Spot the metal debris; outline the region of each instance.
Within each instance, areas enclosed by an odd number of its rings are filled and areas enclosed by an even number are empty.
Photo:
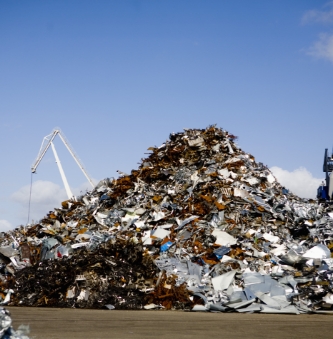
[[[12,320],[10,314],[10,313],[7,309],[0,307],[0,338],[3,339],[29,339],[28,335],[30,331],[29,326],[21,325],[19,327],[17,331],[14,331],[12,327]]]
[[[104,179],[90,192],[81,197],[63,202],[61,208],[56,208],[38,223],[3,233],[0,240],[0,285],[3,303],[14,305],[121,309],[181,309],[210,312],[321,313],[333,311],[332,283],[333,271],[333,230],[333,208],[329,204],[297,197],[279,184],[268,168],[240,149],[235,142],[236,137],[221,129],[211,126],[203,130],[186,129],[183,133],[175,133],[159,147],[150,147],[148,157],[143,159],[139,167],[128,175],[124,173],[117,179]]]

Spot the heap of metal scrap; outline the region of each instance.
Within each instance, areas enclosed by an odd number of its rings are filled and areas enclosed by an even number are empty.
[[[61,208],[56,208],[37,224],[21,227],[3,234],[0,240],[1,266],[0,286],[4,304],[15,305],[77,307],[119,309],[184,309],[196,311],[222,311],[284,313],[331,312],[333,303],[332,280],[333,259],[331,259],[333,214],[330,206],[295,196],[279,184],[268,168],[240,149],[235,142],[236,137],[221,129],[211,126],[203,130],[186,129],[183,133],[171,134],[168,140],[159,147],[150,147],[148,157],[143,159],[138,169],[114,179],[103,179],[93,191],[70,201],[64,201]]]

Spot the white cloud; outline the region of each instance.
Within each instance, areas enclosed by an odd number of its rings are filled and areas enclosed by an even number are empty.
[[[65,189],[54,183],[49,181],[39,180],[33,183],[32,190],[30,210],[30,223],[32,220],[37,221],[44,217],[47,213],[55,208],[61,208],[61,202],[68,199]],[[23,220],[27,220],[28,216],[30,189],[30,184],[22,187],[11,195],[11,200],[19,204],[21,208],[19,214]],[[91,186],[87,181],[76,188],[71,188],[74,195],[82,195],[93,188]]]
[[[305,168],[301,167],[295,170],[290,172],[279,167],[275,166],[270,169],[281,185],[288,189],[293,193],[303,198],[316,198],[317,189],[320,185],[322,183],[323,179],[313,177],[313,175]]]
[[[319,40],[314,43],[308,51],[308,54],[318,58],[328,59],[329,60],[333,63],[333,34],[331,35],[330,35],[326,33],[322,33],[319,37]]]
[[[310,10],[306,12],[305,13],[302,18],[302,23],[304,24],[313,23],[317,23],[328,24],[333,23],[333,2],[331,1],[323,7],[327,9],[321,10]]]
[[[327,59],[333,63],[333,33],[321,33],[318,38],[307,51],[307,54],[313,56],[317,58]],[[333,24],[333,1],[331,1],[324,6],[324,10],[312,10],[308,11],[303,15],[302,22],[304,24],[312,23],[314,22],[324,24]]]
[[[2,219],[0,219],[0,232],[5,232],[9,230],[13,229],[13,227],[9,221]]]
[[[49,181],[37,180],[39,181],[34,182],[32,187],[31,204],[30,216],[30,220],[38,220],[45,216],[48,212],[56,207],[60,207],[61,202],[67,199],[65,189],[54,183]],[[30,191],[30,184],[22,187],[11,195],[11,200],[12,200],[20,204],[21,208],[19,214],[23,217],[28,217],[28,210]]]

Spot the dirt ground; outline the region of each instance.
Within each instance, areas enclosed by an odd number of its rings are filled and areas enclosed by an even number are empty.
[[[66,339],[89,338],[93,339],[116,338],[122,339],[127,338],[155,338],[159,339],[188,338],[194,339],[209,338],[252,339],[270,338],[291,339],[295,338],[312,339],[329,338],[333,337],[333,317],[329,315],[283,315],[261,314],[213,313],[203,313],[172,311],[131,311],[43,308],[7,307],[12,315],[14,330],[21,324],[30,325],[30,337],[36,339]]]

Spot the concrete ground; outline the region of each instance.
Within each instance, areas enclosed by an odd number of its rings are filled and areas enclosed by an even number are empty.
[[[251,339],[272,338],[286,339],[307,338],[316,339],[333,337],[333,317],[329,315],[283,315],[261,314],[213,313],[201,313],[173,311],[129,311],[73,309],[30,308],[24,307],[7,307],[12,315],[14,330],[21,324],[30,325],[30,338],[41,339],[78,339],[87,338],[94,339],[115,338],[120,339],[129,338],[133,339],[142,338],[167,339],[179,338],[183,339],[188,338],[194,339],[209,338]]]

